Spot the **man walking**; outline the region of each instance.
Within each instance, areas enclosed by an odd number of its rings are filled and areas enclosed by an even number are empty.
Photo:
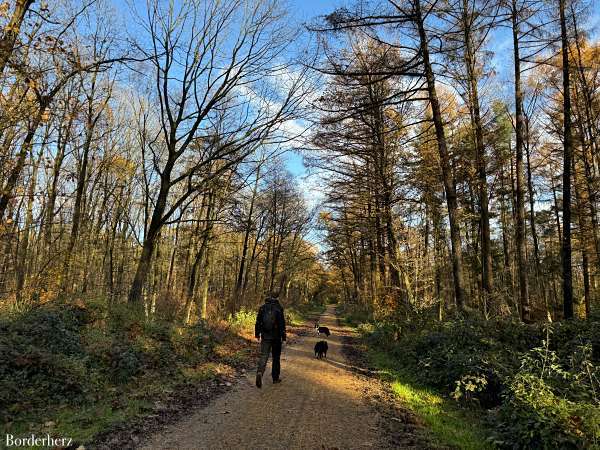
[[[282,342],[286,340],[286,326],[283,308],[279,302],[277,292],[273,292],[266,298],[265,302],[259,309],[255,326],[255,336],[261,343],[261,353],[259,358],[256,379],[256,387],[262,388],[262,378],[270,353],[272,353],[272,378],[274,384],[281,382],[280,376],[280,358]]]

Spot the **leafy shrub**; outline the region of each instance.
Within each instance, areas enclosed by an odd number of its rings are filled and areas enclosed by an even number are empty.
[[[216,344],[216,340],[206,322],[201,320],[201,321],[192,326],[185,327],[178,336],[178,343],[177,348],[182,357],[189,361],[193,364],[205,358],[209,354],[213,352]]]
[[[121,383],[126,382],[143,371],[145,367],[144,358],[144,353],[138,349],[125,345],[118,345],[111,348],[109,355],[110,365],[110,372],[111,376],[116,382]]]
[[[485,385],[475,392],[469,392],[469,398],[488,408],[496,406],[500,403],[503,386],[501,381],[505,371],[503,367],[512,363],[510,354],[500,354],[496,352],[498,345],[491,339],[480,323],[462,320],[456,322],[432,323],[430,328],[419,329],[408,323],[401,326],[377,323],[369,338],[378,348],[386,348],[399,360],[404,362],[407,368],[419,375],[425,383],[448,393],[455,391],[458,382],[465,377],[473,376],[484,377]]]
[[[502,407],[496,435],[496,440],[499,445],[508,442],[519,442],[522,448],[574,448],[589,447],[597,444],[600,437],[600,403],[596,395],[597,369],[590,359],[591,353],[589,346],[584,346],[569,360],[561,359],[556,352],[550,349],[548,338],[542,347],[533,348],[522,356],[520,368],[510,380]],[[546,337],[550,336],[549,329]]]
[[[84,349],[77,329],[88,320],[84,310],[76,306],[69,305],[61,307],[38,308],[15,320],[0,322],[0,393],[0,420],[22,407],[40,408],[51,401],[78,401],[84,392],[83,386],[86,375],[85,365],[81,361],[84,355]]]
[[[144,318],[139,316],[139,312],[131,308],[126,304],[116,304],[111,307],[108,315],[108,327],[109,331],[116,332],[130,331],[131,332],[139,332],[143,326]]]
[[[99,303],[90,302],[90,309],[79,304],[54,302],[28,311],[20,315],[11,315],[0,320],[0,419],[0,423],[27,411],[41,411],[64,404],[73,405],[103,397],[108,388],[121,389],[120,385],[124,385],[149,372],[172,379],[185,367],[197,365],[213,352],[216,339],[211,328],[202,322],[192,327],[180,327],[168,322],[139,320],[135,313],[123,305],[114,305],[110,312]],[[247,319],[242,316],[237,319],[241,324]]]
[[[456,381],[456,386],[452,396],[455,400],[465,399],[465,400],[469,401],[476,398],[478,393],[485,391],[488,381],[485,376],[477,374],[478,375],[464,375],[461,379]]]
[[[489,411],[491,439],[498,447],[515,448],[585,448],[600,445],[600,323],[594,320],[565,322],[556,324],[525,325],[517,322],[485,320],[479,317],[458,317],[445,323],[433,320],[434,315],[424,311],[397,322],[375,322],[359,327],[371,345],[392,355],[421,382],[467,404],[475,404]]]
[[[256,311],[242,309],[233,315],[229,315],[227,320],[231,328],[236,331],[247,330],[252,330],[254,327],[256,321],[257,313]]]
[[[343,315],[348,323],[356,325],[366,322],[371,321],[372,317],[369,311],[367,311],[362,305],[346,303],[341,305],[337,307],[338,312]]]
[[[286,323],[293,326],[299,325],[310,318],[314,317],[314,315],[322,313],[325,309],[325,305],[321,302],[313,301],[311,302],[303,302],[292,305],[285,308],[285,313]]]

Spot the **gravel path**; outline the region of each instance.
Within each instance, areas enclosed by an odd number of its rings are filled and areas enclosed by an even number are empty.
[[[313,330],[290,346],[284,345],[282,356],[282,384],[271,385],[270,362],[263,380],[263,389],[257,389],[254,385],[254,372],[249,373],[229,392],[218,398],[206,408],[192,412],[189,417],[167,428],[162,432],[149,438],[142,448],[151,450],[160,449],[337,449],[388,448],[381,422],[381,415],[365,397],[366,393],[373,389],[371,380],[352,371],[342,352],[342,336],[350,333],[349,329],[338,326],[334,308],[330,306],[320,319],[320,323],[330,328],[332,335],[327,339],[329,347],[328,360],[315,359],[313,349],[315,343],[320,339]]]

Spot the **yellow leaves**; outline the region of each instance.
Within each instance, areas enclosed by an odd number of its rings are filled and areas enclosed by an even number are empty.
[[[29,90],[26,91],[25,96],[26,101],[31,104],[35,104],[37,102],[37,98],[34,91],[29,89]]]
[[[583,421],[581,417],[579,416],[573,415],[568,418],[568,423],[570,427],[570,428],[576,435],[580,436],[584,436],[584,432],[582,430]]]
[[[114,173],[119,180],[123,180],[127,179],[131,177],[135,174],[136,165],[133,161],[118,155],[114,155],[110,160],[107,164],[108,164],[108,169]]]
[[[569,55],[571,75],[571,96],[574,110],[581,106],[585,100],[582,95],[582,85],[584,81],[592,87],[600,72],[600,42],[590,42],[585,39],[580,39],[579,42],[570,41]],[[558,120],[562,120],[557,112],[562,110],[562,90],[558,88],[562,83],[562,54],[560,50],[550,61],[546,61],[540,56],[538,60],[545,63],[536,66],[526,80],[526,86],[532,93],[538,93],[544,90],[549,91],[545,95],[549,98],[551,103],[555,105],[554,110],[550,115]]]
[[[468,110],[467,106],[463,103],[459,104],[457,96],[454,92],[442,86],[436,86],[436,89],[440,104],[441,105],[444,117],[449,121],[453,121],[462,115],[468,115]]]
[[[320,219],[321,221],[326,222],[330,222],[332,219],[331,213],[326,211],[322,211],[319,213]]]
[[[8,2],[4,2],[0,4],[0,18],[4,17],[8,17],[8,12],[10,7]]]
[[[403,114],[399,113],[397,109],[392,107],[389,107],[384,110],[385,117],[391,122],[390,128],[393,131],[389,134],[392,139],[399,139],[407,135],[408,131],[407,127],[405,127],[405,117]]]
[[[4,222],[0,222],[0,236],[1,236],[5,233],[9,232],[11,229],[14,222],[12,218],[7,218]]]
[[[107,121],[111,124],[114,118],[114,113],[112,108],[108,105],[106,105],[106,106],[104,109],[105,116]]]
[[[39,302],[41,304],[43,304],[51,302],[55,300],[58,296],[58,291],[51,290],[47,290],[40,293]]]
[[[585,67],[596,67],[600,66],[600,43],[597,42],[592,44],[587,44],[587,43],[582,46],[581,58],[582,62]]]

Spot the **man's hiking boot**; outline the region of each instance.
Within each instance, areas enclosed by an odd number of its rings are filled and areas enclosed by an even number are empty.
[[[257,372],[256,379],[256,386],[257,388],[261,388],[262,386],[262,374],[258,373]]]
[[[278,379],[274,379],[273,382],[273,384],[277,384],[282,382],[282,381],[279,377]]]

